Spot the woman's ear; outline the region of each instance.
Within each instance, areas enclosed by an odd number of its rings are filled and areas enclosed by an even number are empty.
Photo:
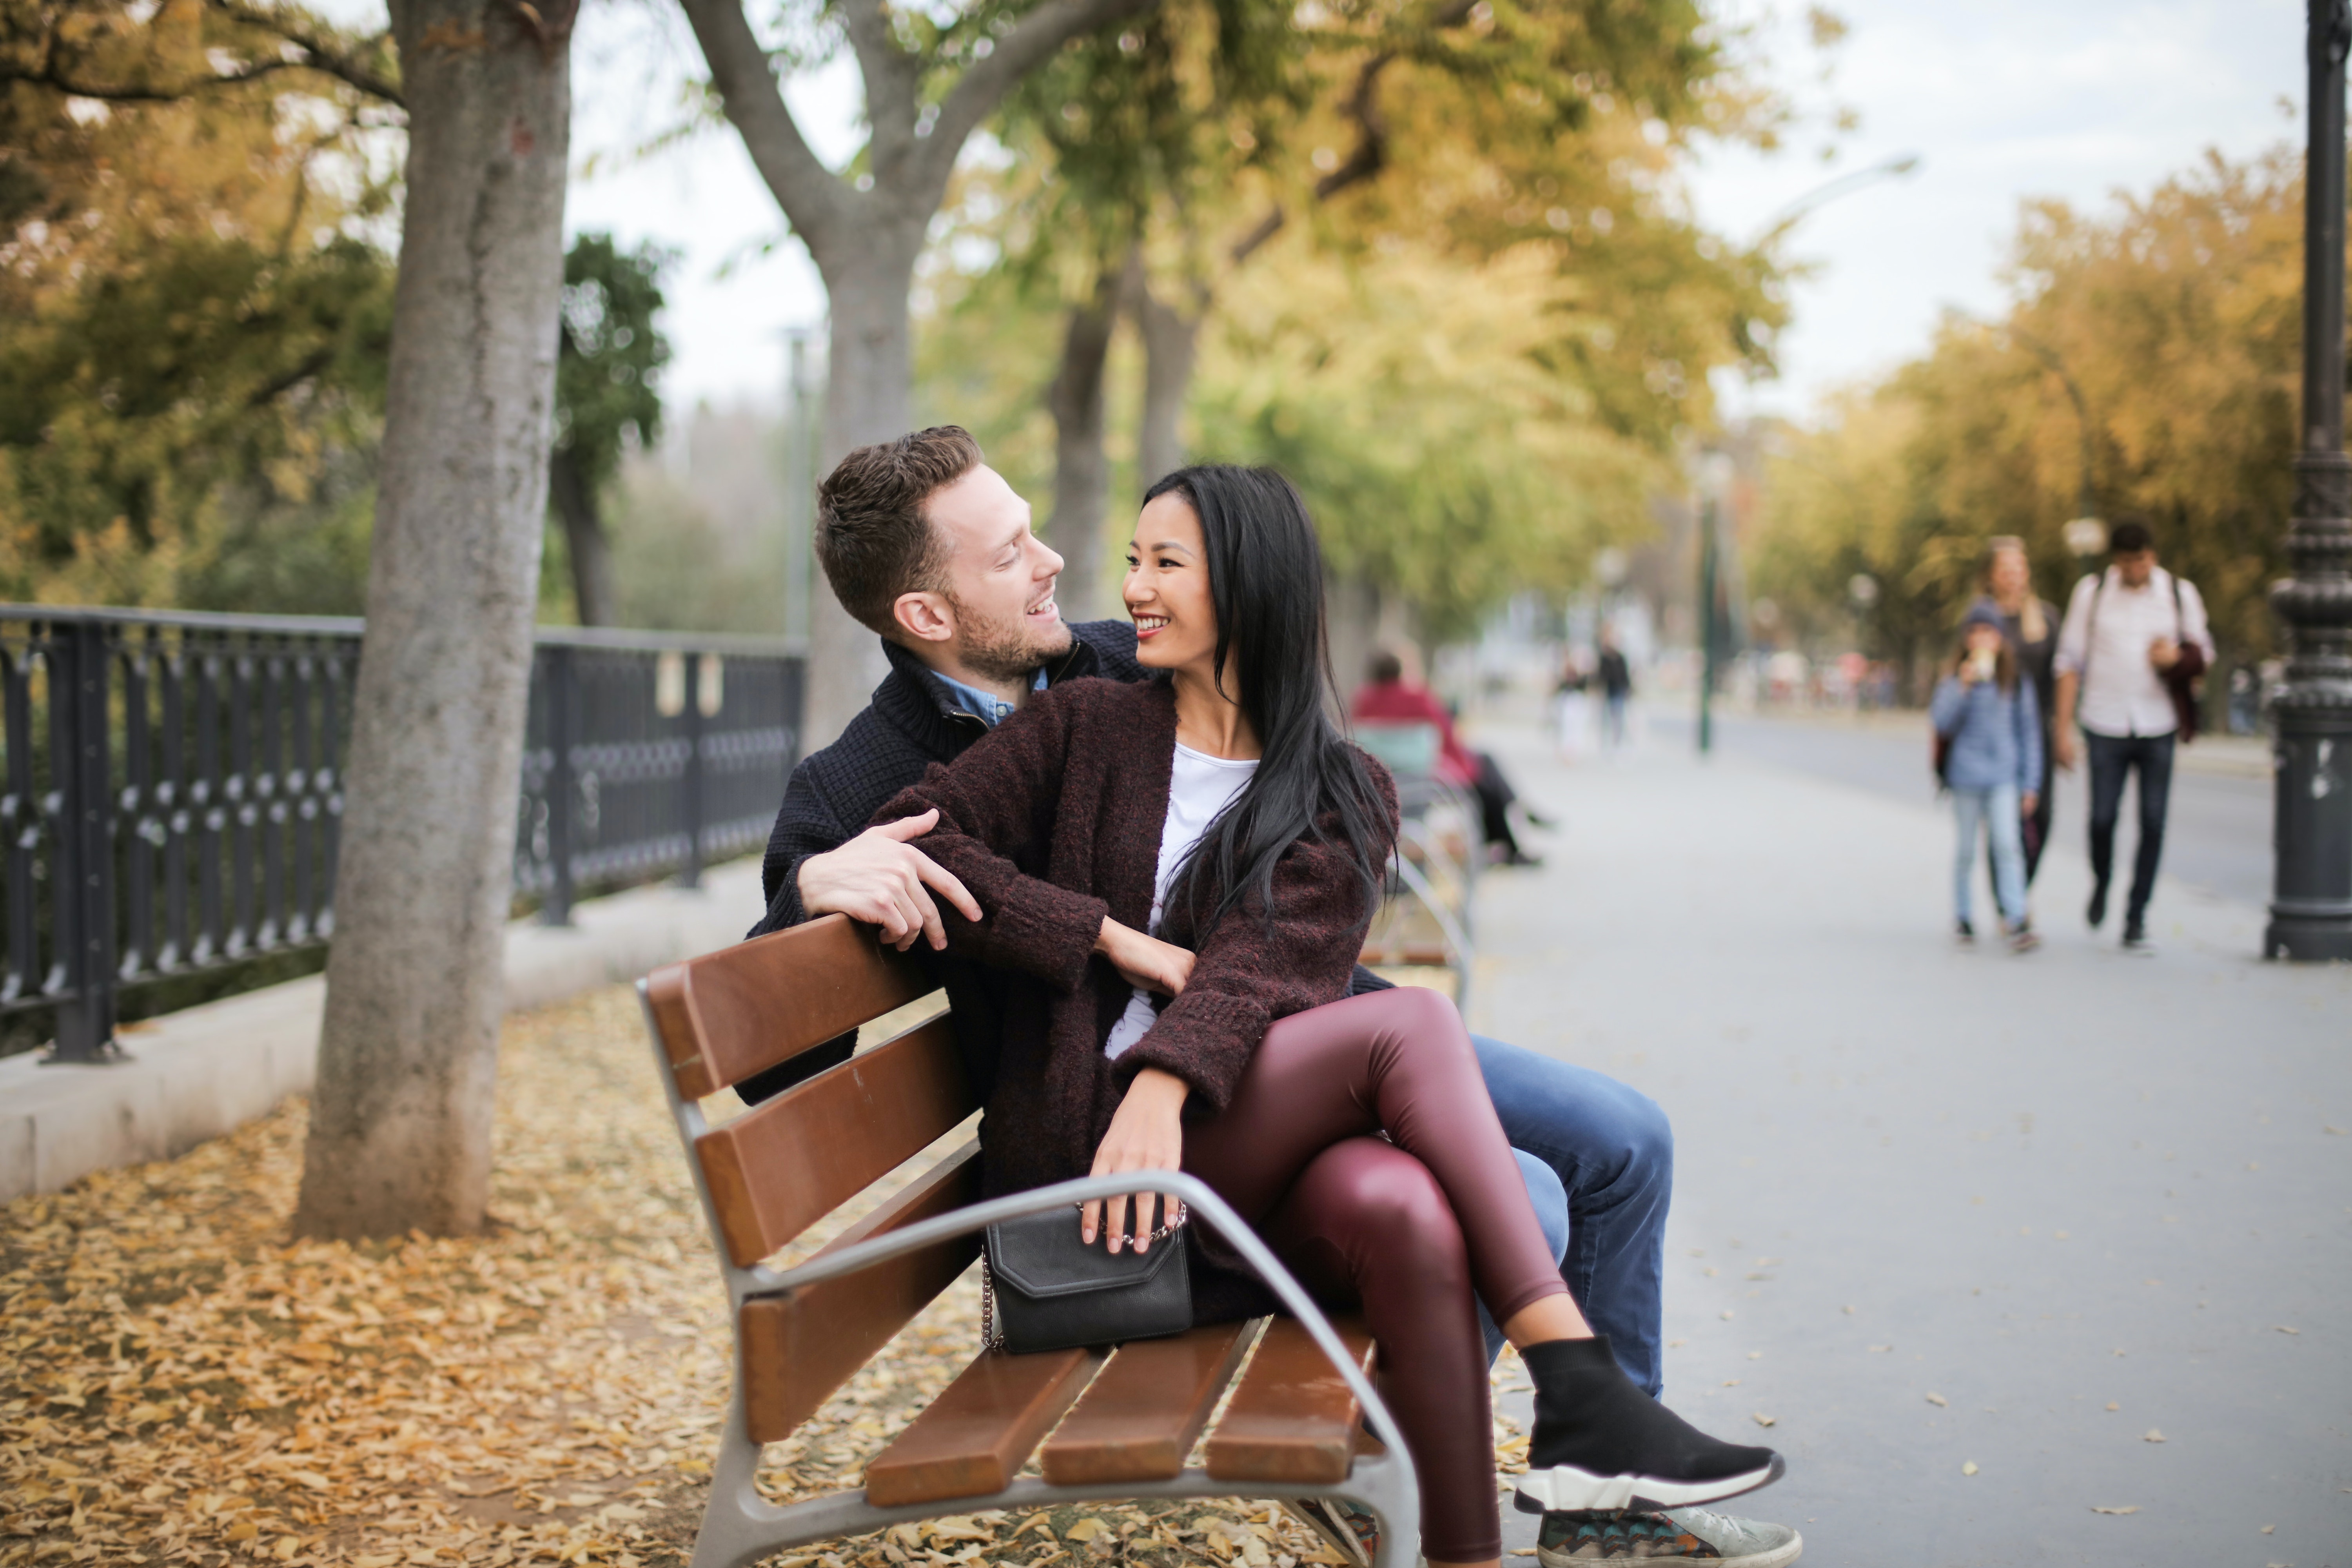
[[[946,595],[932,591],[902,594],[892,605],[892,618],[907,636],[919,642],[945,643],[953,639],[957,630],[953,612]]]

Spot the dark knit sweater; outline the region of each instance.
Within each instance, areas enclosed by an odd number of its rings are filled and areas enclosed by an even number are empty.
[[[1273,879],[1271,921],[1263,906],[1235,910],[1207,931],[1192,930],[1186,900],[1166,913],[1160,935],[1197,954],[1189,982],[1142,1038],[1114,1062],[1101,1049],[1131,987],[1093,948],[1106,915],[1139,931],[1148,925],[1172,770],[1177,725],[1171,685],[1079,679],[1057,686],[882,808],[877,821],[940,810],[940,825],[917,844],[969,888],[985,913],[976,924],[943,909],[952,951],[1013,974],[1002,992],[1002,1046],[982,1129],[986,1189],[993,1195],[1085,1174],[1132,1075],[1148,1066],[1171,1072],[1192,1086],[1187,1118],[1210,1117],[1223,1108],[1272,1021],[1345,996],[1372,910],[1332,816],[1283,854]],[[1256,1307],[1259,1298],[1223,1247],[1196,1246],[1196,1310],[1204,1320]],[[1371,763],[1388,798],[1389,835],[1396,830],[1393,784]],[[1213,908],[1218,889],[1203,888],[1202,905]],[[1375,861],[1386,861],[1386,843],[1370,847]]]

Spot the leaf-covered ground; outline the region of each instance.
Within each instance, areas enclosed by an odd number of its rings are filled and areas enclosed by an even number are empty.
[[[289,1240],[306,1122],[300,1101],[178,1160],[94,1175],[63,1194],[9,1204],[0,1228],[0,1563],[340,1563],[369,1568],[457,1563],[682,1564],[689,1549],[727,1393],[730,1346],[723,1296],[631,994],[616,989],[509,1019],[502,1046],[492,1232],[479,1238],[350,1246]],[[1265,1568],[1337,1560],[1279,1514],[1237,1502],[970,1515],[780,1558],[776,1568],[896,1568],[908,1563],[1198,1561]],[[780,1500],[856,1485],[860,1467],[962,1367],[978,1345],[978,1291],[967,1277],[788,1442],[769,1447],[762,1486]]]

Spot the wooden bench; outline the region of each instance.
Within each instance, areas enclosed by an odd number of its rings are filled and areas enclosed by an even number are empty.
[[[943,1514],[1118,1498],[1352,1498],[1383,1521],[1378,1568],[1416,1562],[1419,1510],[1410,1458],[1365,1374],[1372,1346],[1359,1324],[1334,1328],[1254,1234],[1202,1183],[1171,1172],[1086,1179],[982,1204],[978,1142],[969,1142],[873,1208],[803,1263],[777,1270],[762,1262],[963,1121],[976,1108],[945,1013],[910,1027],[713,1128],[702,1100],[920,998],[929,988],[914,963],[838,915],[654,972],[639,986],[664,1086],[712,1234],[735,1324],[736,1379],[693,1568],[740,1568],[783,1548]],[[993,1220],[1140,1189],[1175,1192],[1260,1270],[1292,1317],[1216,1326],[1117,1349],[1018,1355],[984,1351],[865,1468],[865,1488],[777,1508],[753,1488],[761,1445],[788,1437],[977,1258],[981,1231]],[[1241,1378],[1197,1468],[1186,1462],[1238,1367]],[[1043,1477],[1020,1474],[1037,1453]]]

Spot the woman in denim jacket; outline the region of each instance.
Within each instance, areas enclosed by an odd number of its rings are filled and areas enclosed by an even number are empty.
[[[1939,679],[1931,702],[1931,718],[1945,757],[1943,775],[1953,797],[1958,830],[1954,886],[1958,938],[1973,942],[1971,868],[1980,821],[1990,833],[1995,894],[2007,939],[2014,951],[2024,952],[2038,945],[2028,918],[2020,821],[2035,808],[2042,775],[2042,735],[2036,695],[2031,683],[2022,681],[2003,632],[1997,607],[1981,601],[1969,611],[1961,629],[1962,647],[1950,670]]]

